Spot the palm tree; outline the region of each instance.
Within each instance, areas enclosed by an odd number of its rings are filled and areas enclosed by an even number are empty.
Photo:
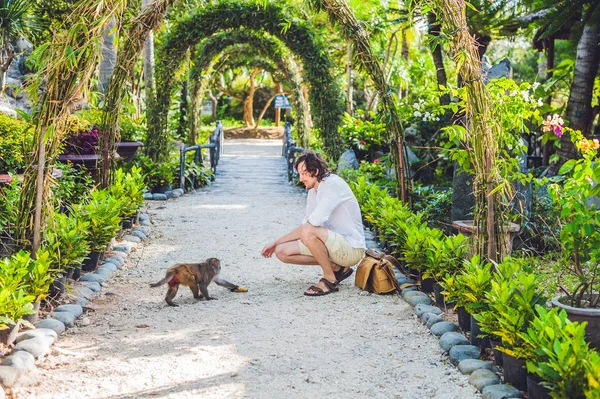
[[[0,91],[4,91],[5,86],[6,74],[16,54],[11,43],[20,37],[26,37],[33,36],[41,30],[41,26],[31,14],[31,10],[33,3],[29,0],[0,0]]]
[[[99,66],[98,89],[100,93],[104,93],[108,87],[109,80],[113,72],[117,56],[117,49],[115,45],[115,34],[114,29],[116,25],[116,18],[113,16],[105,29],[103,39],[102,54],[102,58]]]

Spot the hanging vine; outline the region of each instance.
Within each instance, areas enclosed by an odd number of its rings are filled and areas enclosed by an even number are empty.
[[[158,162],[166,159],[168,151],[167,117],[169,108],[174,72],[178,67],[185,51],[202,40],[220,31],[239,29],[243,27],[256,31],[263,30],[281,39],[290,50],[302,60],[304,67],[304,77],[315,90],[311,90],[311,106],[315,115],[315,124],[321,131],[325,151],[335,160],[341,153],[341,140],[337,131],[343,112],[342,94],[338,84],[332,74],[333,64],[323,43],[308,22],[292,18],[280,5],[268,4],[263,5],[225,2],[200,9],[196,14],[180,21],[163,39],[158,54],[156,69],[157,88],[155,97],[151,100],[148,112],[148,120],[149,132],[145,150]]]
[[[495,123],[490,105],[490,97],[484,82],[477,42],[468,30],[464,0],[434,0],[429,2],[430,9],[440,17],[453,52],[453,57],[459,67],[459,74],[463,78],[465,94],[466,138],[471,164],[474,170],[473,190],[476,200],[474,223],[477,251],[482,258],[494,261],[500,260],[501,255],[507,251],[500,246],[505,245],[499,233],[505,223],[499,210],[501,190],[509,188],[501,182],[504,182],[497,167],[498,149],[499,125]]]
[[[347,3],[343,0],[310,0],[311,5],[318,10],[324,10],[331,20],[339,24],[345,37],[353,42],[354,60],[366,71],[373,81],[381,99],[382,104],[382,114],[388,130],[388,140],[392,147],[392,154],[400,196],[403,201],[407,201],[405,171],[405,155],[403,132],[398,114],[396,110],[396,105],[392,95],[392,91],[387,82],[385,74],[378,60],[372,50],[367,32],[354,15]]]
[[[103,31],[112,17],[121,13],[125,2],[118,0],[82,0],[76,7],[65,23],[66,29],[56,35],[54,40],[36,48],[31,58],[39,70],[29,87],[29,95],[34,101],[35,139],[30,160],[25,170],[19,207],[19,223],[17,227],[16,237],[21,247],[31,247],[33,255],[41,245],[41,231],[45,218],[51,210],[49,190],[52,179],[51,173],[64,135],[67,130],[72,107],[88,89],[89,82],[99,62]]]

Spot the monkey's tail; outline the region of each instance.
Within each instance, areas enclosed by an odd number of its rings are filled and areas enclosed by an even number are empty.
[[[158,287],[166,283],[173,278],[173,276],[177,273],[173,272],[167,272],[167,273],[164,278],[159,281],[156,283],[154,283],[150,284],[150,287]]]

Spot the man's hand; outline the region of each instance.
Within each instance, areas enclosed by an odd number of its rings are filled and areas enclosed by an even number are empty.
[[[276,244],[275,242],[271,242],[264,247],[261,252],[261,255],[266,258],[270,258],[273,254],[274,253],[276,248]]]

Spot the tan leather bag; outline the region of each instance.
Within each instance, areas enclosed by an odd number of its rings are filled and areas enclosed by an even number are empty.
[[[395,276],[393,266],[401,270],[400,265],[396,259],[389,255],[370,249],[366,251],[365,256],[358,266],[355,277],[355,286],[367,291],[378,294],[386,294],[400,291],[400,287]]]

